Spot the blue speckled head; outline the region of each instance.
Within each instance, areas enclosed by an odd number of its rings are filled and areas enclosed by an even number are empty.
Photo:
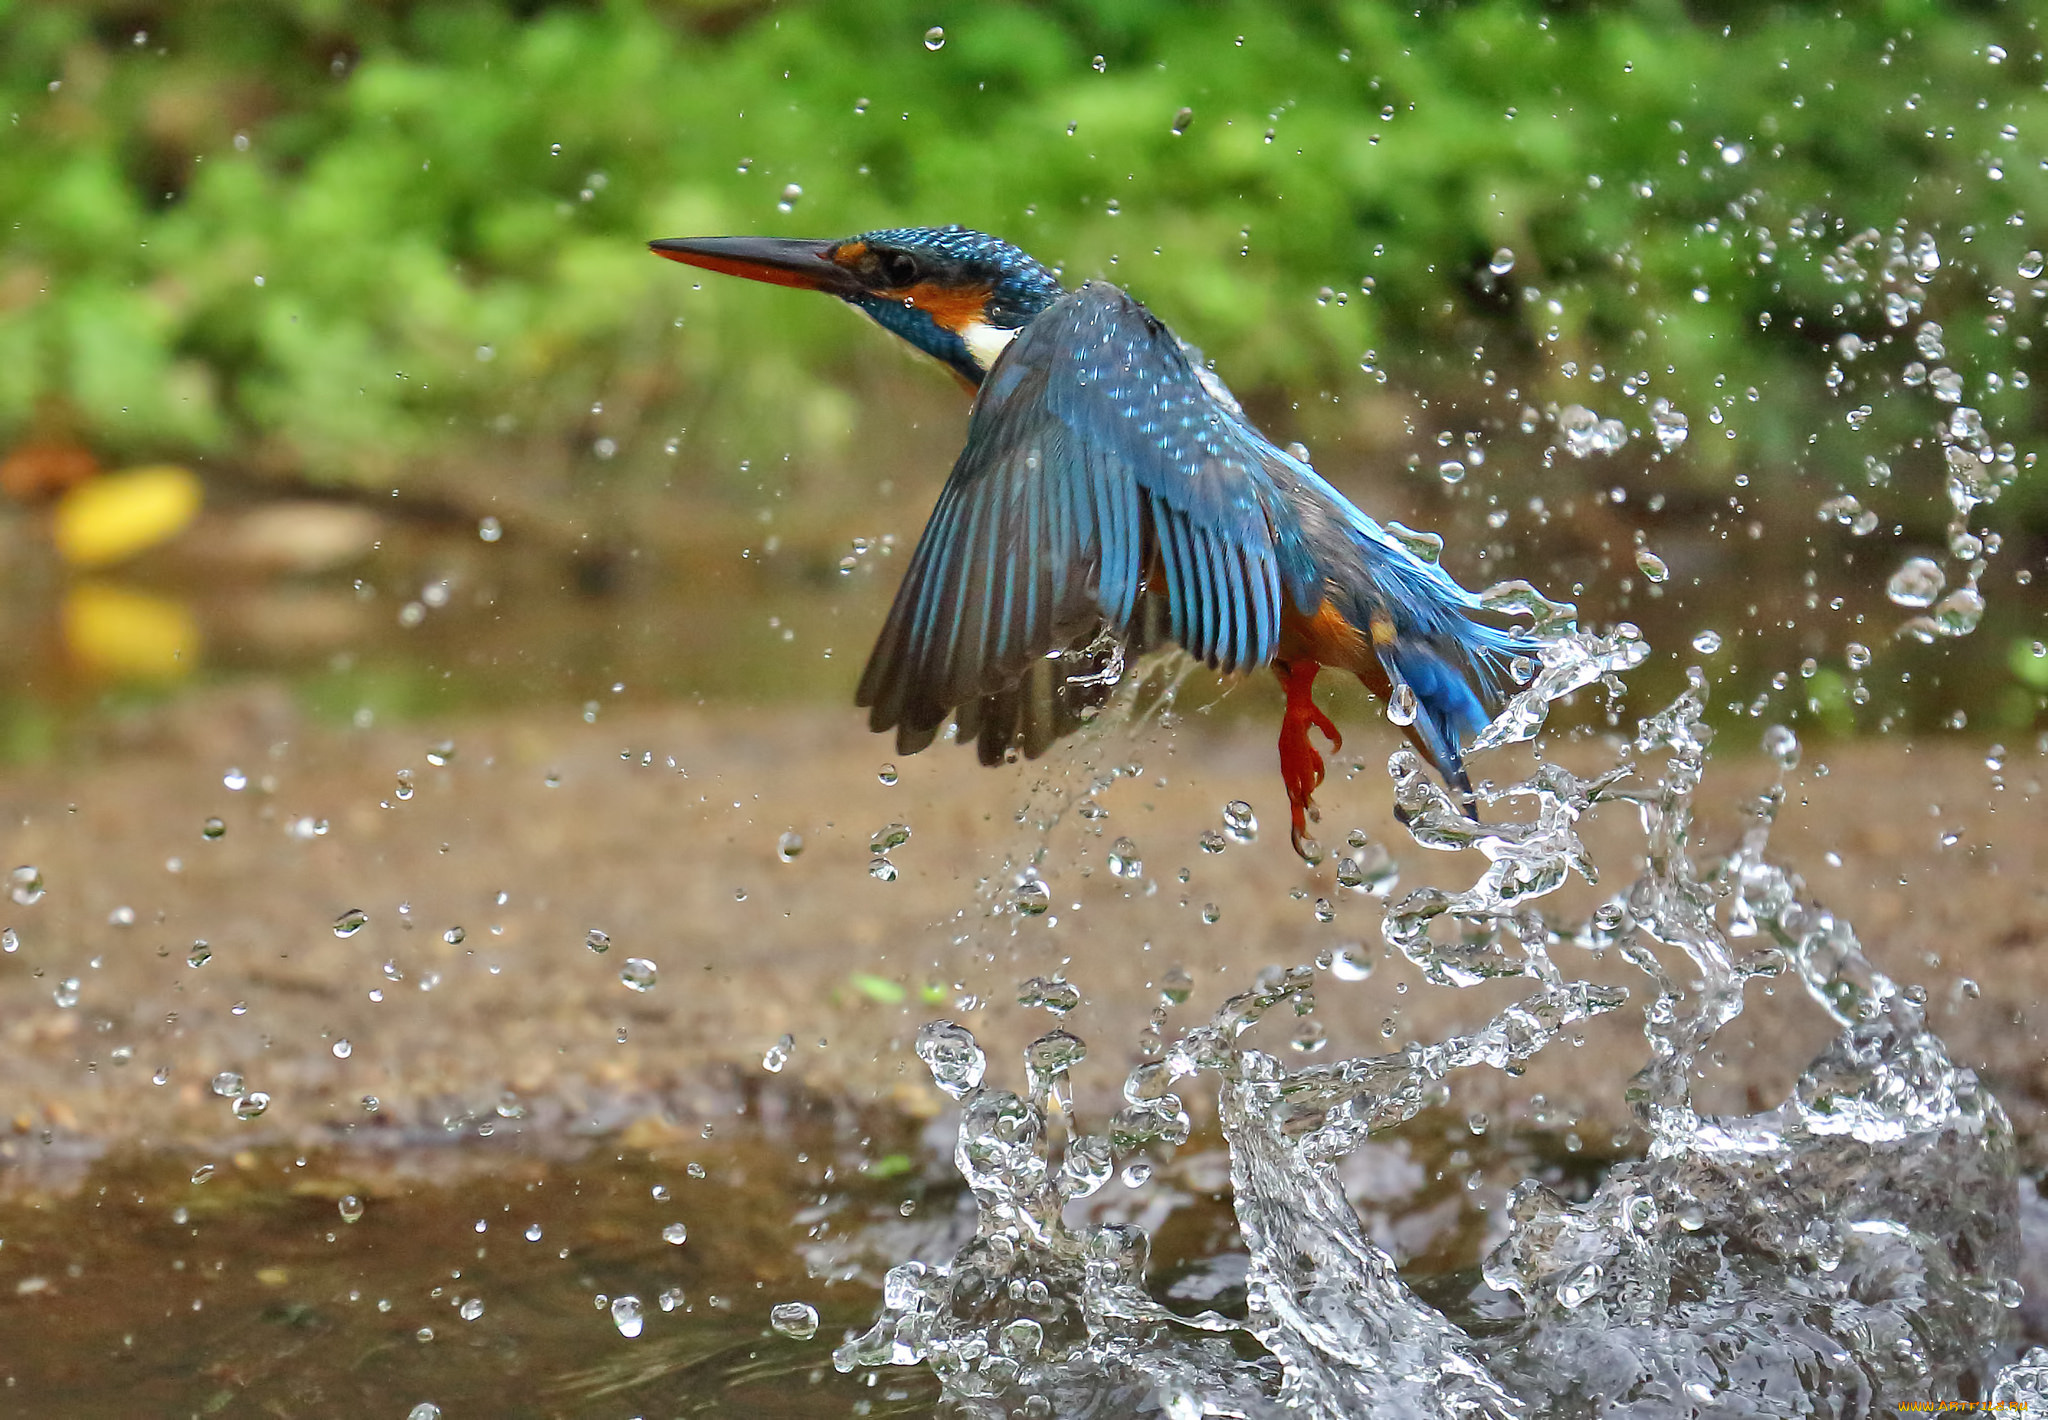
[[[1017,247],[992,236],[958,226],[936,228],[901,228],[870,231],[837,244],[830,259],[855,277],[859,288],[842,295],[886,328],[950,366],[970,385],[978,385],[1010,337],[1064,294],[1054,273]]]
[[[769,283],[831,293],[861,308],[884,327],[947,364],[975,388],[1014,335],[1064,294],[1053,273],[1013,245],[974,230],[950,226],[877,230],[841,240],[804,240],[759,237],[662,239],[648,243],[656,254],[699,268]]]

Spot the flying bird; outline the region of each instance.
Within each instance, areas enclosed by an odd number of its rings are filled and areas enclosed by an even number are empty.
[[[1326,767],[1310,730],[1341,749],[1340,733],[1312,697],[1322,667],[1353,674],[1390,706],[1390,718],[1474,813],[1464,745],[1487,724],[1513,659],[1539,649],[1540,637],[1488,621],[1494,604],[1469,591],[1357,508],[1301,459],[1269,442],[1196,352],[1122,288],[1096,280],[1067,291],[1055,273],[1013,245],[977,231],[954,227],[877,230],[837,241],[742,237],[651,241],[654,253],[701,269],[835,295],[949,368],[974,395],[966,442],[920,539],[856,692],[876,732],[894,731],[899,753],[917,753],[951,720],[987,765],[1038,754],[1098,710],[1137,654],[1168,641],[1225,674],[1271,665],[1286,695],[1278,751],[1296,852],[1313,857],[1305,832]]]

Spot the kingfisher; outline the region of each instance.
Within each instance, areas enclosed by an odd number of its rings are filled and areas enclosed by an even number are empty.
[[[949,719],[986,765],[1037,755],[1100,709],[1131,660],[1168,641],[1225,675],[1271,666],[1286,697],[1277,746],[1296,853],[1313,862],[1319,854],[1306,832],[1326,767],[1311,731],[1341,750],[1342,736],[1312,695],[1323,667],[1357,676],[1476,818],[1464,752],[1509,684],[1512,662],[1540,648],[1538,632],[1490,620],[1502,600],[1469,592],[1433,561],[1359,510],[1302,458],[1266,439],[1201,355],[1122,288],[1097,280],[1066,290],[1056,273],[1007,241],[958,226],[881,229],[842,239],[684,238],[649,242],[656,254],[700,269],[837,296],[952,371],[973,397],[966,441],[920,538],[859,684],[855,701],[906,755],[930,745]]]

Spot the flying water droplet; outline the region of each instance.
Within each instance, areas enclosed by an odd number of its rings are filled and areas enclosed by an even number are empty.
[[[1669,576],[1668,566],[1661,558],[1646,548],[1638,548],[1635,559],[1636,565],[1647,581],[1657,585],[1665,582]]]
[[[794,831],[785,831],[778,840],[777,851],[779,859],[786,863],[794,861],[803,851],[805,845],[803,837]]]
[[[266,1092],[255,1091],[243,1095],[236,1099],[231,1107],[232,1112],[238,1120],[247,1121],[255,1119],[267,1110],[271,1101],[270,1097]]]
[[[770,1317],[771,1327],[780,1334],[798,1340],[808,1340],[815,1336],[819,1323],[818,1312],[809,1304],[798,1300],[776,1304],[771,1308]]]
[[[212,954],[208,943],[203,940],[195,940],[187,955],[188,966],[195,968],[202,966],[211,959]]]
[[[1258,822],[1250,804],[1239,799],[1226,804],[1223,811],[1224,830],[1232,840],[1239,843],[1251,843],[1256,841],[1258,830]]]
[[[1506,247],[1500,247],[1493,255],[1488,265],[1488,271],[1497,276],[1505,275],[1512,271],[1516,259],[1513,251]]]
[[[940,1020],[926,1023],[917,1033],[915,1051],[926,1065],[938,1087],[954,1099],[960,1099],[980,1085],[986,1070],[986,1056],[968,1030],[950,1021]]]
[[[611,940],[608,933],[598,928],[594,927],[588,930],[584,943],[588,949],[594,953],[603,954],[611,948]]]
[[[32,906],[39,902],[45,894],[45,884],[40,870],[33,866],[24,865],[12,870],[9,879],[9,897],[18,906]]]
[[[675,1246],[680,1246],[687,1242],[688,1236],[687,1226],[679,1221],[669,1223],[663,1227],[661,1234],[664,1241]]]
[[[52,993],[53,1003],[61,1009],[70,1009],[77,1005],[81,996],[81,984],[79,978],[71,977],[61,981]]]
[[[792,1034],[784,1033],[764,1054],[762,1062],[764,1069],[770,1073],[779,1073],[786,1066],[794,1047],[794,1039]]]
[[[1022,916],[1041,916],[1049,910],[1051,903],[1051,893],[1049,885],[1039,879],[1028,879],[1016,885],[1012,895],[1012,903],[1015,911]]]
[[[342,939],[352,938],[368,923],[367,913],[358,908],[351,908],[339,916],[333,923],[333,932],[336,937]]]
[[[1703,629],[1695,634],[1691,642],[1692,648],[1703,655],[1713,655],[1722,648],[1723,639],[1720,633],[1711,629]]]
[[[216,1096],[226,1098],[238,1096],[243,1092],[244,1078],[240,1073],[232,1071],[224,1071],[219,1073],[212,1079],[210,1087]]]
[[[885,763],[877,770],[877,781],[885,787],[892,787],[899,782],[899,771],[893,763]]]
[[[1120,837],[1115,840],[1107,857],[1107,865],[1112,875],[1124,880],[1137,880],[1143,876],[1143,864],[1138,847],[1133,840],[1127,837]]]
[[[1653,402],[1651,413],[1654,434],[1661,448],[1667,452],[1673,451],[1686,442],[1689,431],[1689,422],[1686,415],[1672,407],[1667,399],[1660,397]]]
[[[1171,125],[1171,133],[1176,136],[1184,134],[1194,121],[1194,110],[1190,107],[1183,107],[1177,111]]]
[[[946,42],[946,35],[943,27],[934,25],[925,32],[923,39],[925,48],[929,51],[937,51],[943,48]]]
[[[335,1040],[330,1051],[337,1060],[347,1060],[352,1056],[353,1048],[351,1043],[346,1037]]]
[[[345,1223],[354,1223],[360,1221],[366,1212],[363,1200],[357,1195],[349,1194],[343,1196],[338,1202],[338,1212]]]
[[[1018,1003],[1027,1008],[1043,1008],[1061,1017],[1080,1006],[1081,998],[1078,988],[1065,980],[1034,977],[1023,982],[1019,988]]]
[[[868,870],[871,878],[883,882],[895,882],[899,875],[898,868],[885,856],[876,856],[871,859]]]
[[[1891,601],[1900,606],[1919,608],[1930,606],[1940,593],[1945,583],[1945,577],[1939,565],[1926,557],[1912,557],[1893,573],[1887,584],[1887,595]]]
[[[647,992],[658,983],[658,967],[652,960],[639,957],[628,957],[620,973],[621,984],[636,992]]]
[[[790,183],[785,186],[781,194],[781,199],[777,205],[778,211],[786,214],[792,212],[804,194],[801,186],[795,183]]]
[[[209,841],[218,840],[224,836],[226,828],[223,820],[217,817],[209,817],[202,822],[202,837]]]
[[[1405,681],[1394,686],[1392,694],[1387,705],[1386,714],[1389,721],[1397,726],[1406,727],[1414,724],[1418,714],[1418,704],[1415,692]]]
[[[1331,956],[1329,970],[1339,980],[1350,982],[1363,981],[1371,975],[1376,965],[1373,955],[1360,943],[1349,943],[1337,949]]]
[[[1788,771],[1796,767],[1799,761],[1801,748],[1796,734],[1788,727],[1781,725],[1772,725],[1763,734],[1763,746],[1767,754],[1784,770]]]
[[[908,842],[912,835],[909,827],[901,823],[891,823],[875,833],[871,838],[870,847],[871,854],[882,855]]]
[[[629,1340],[641,1336],[644,1325],[642,1304],[636,1296],[624,1295],[613,1299],[610,1304],[610,1314],[614,1324],[622,1336]]]

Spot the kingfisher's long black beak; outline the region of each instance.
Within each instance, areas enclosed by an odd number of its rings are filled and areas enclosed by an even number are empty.
[[[825,292],[844,297],[863,290],[853,273],[833,260],[834,251],[843,244],[835,240],[805,240],[756,237],[664,239],[649,242],[649,248],[658,255],[699,268],[772,284]]]

